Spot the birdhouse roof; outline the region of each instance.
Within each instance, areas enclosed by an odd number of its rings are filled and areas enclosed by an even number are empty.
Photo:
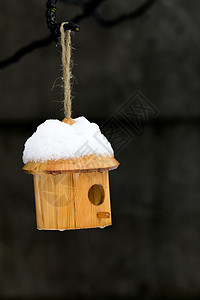
[[[119,163],[114,157],[106,155],[107,156],[87,155],[83,157],[77,157],[72,159],[68,159],[62,160],[64,159],[56,160],[51,160],[43,162],[31,162],[31,161],[24,165],[23,169],[26,173],[35,174],[58,174],[71,173],[86,172],[107,171],[115,169],[119,166]]]
[[[57,120],[49,120],[40,125],[37,130],[28,140],[25,145],[25,149],[23,155],[24,165],[23,170],[28,173],[34,174],[47,173],[53,173],[57,174],[71,172],[82,172],[105,171],[117,168],[119,164],[113,156],[113,151],[110,144],[100,131],[98,125],[91,123],[84,117],[79,117],[74,120],[70,118],[66,119],[61,122]]]

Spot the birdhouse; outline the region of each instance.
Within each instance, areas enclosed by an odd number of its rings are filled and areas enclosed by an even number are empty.
[[[29,161],[24,165],[23,170],[28,173],[34,175],[35,204],[36,208],[37,226],[38,229],[55,230],[76,229],[102,227],[107,226],[112,224],[111,215],[109,181],[109,171],[117,168],[119,164],[113,156],[106,154],[100,155],[92,154],[64,159],[40,161]],[[64,122],[72,126],[75,122],[71,119],[64,119]]]

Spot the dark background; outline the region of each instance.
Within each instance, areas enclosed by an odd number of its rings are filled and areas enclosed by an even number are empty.
[[[81,32],[73,37],[74,74],[78,83],[74,86],[73,117],[84,115],[88,119],[101,125],[115,113],[131,94],[138,90],[160,111],[159,116],[142,125],[142,132],[115,154],[121,164],[118,170],[110,172],[111,198],[112,204],[113,226],[103,230],[98,229],[58,232],[37,231],[36,227],[32,176],[24,174],[21,169],[23,165],[21,157],[25,141],[35,130],[38,125],[49,118],[63,118],[61,81],[58,79],[52,92],[53,82],[61,76],[60,49],[53,43],[24,57],[17,63],[0,71],[0,153],[1,157],[0,188],[1,199],[0,212],[0,298],[34,298],[91,297],[130,297],[134,299],[200,299],[200,121],[200,87],[199,83],[200,69],[200,37],[199,0],[158,0],[144,15],[136,20],[131,20],[109,29],[98,26],[92,17],[81,21]],[[3,60],[20,48],[35,40],[49,35],[44,19],[45,1],[22,1],[0,0],[0,8],[0,58]],[[110,18],[138,7],[144,1],[110,0],[100,7],[105,16]],[[66,21],[81,11],[79,7],[58,3],[58,19]]]

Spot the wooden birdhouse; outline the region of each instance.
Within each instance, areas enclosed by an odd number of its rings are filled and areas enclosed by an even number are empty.
[[[69,159],[49,160],[41,162],[36,162],[30,161],[25,164],[23,168],[24,171],[34,176],[35,202],[36,207],[37,229],[54,230],[76,229],[100,227],[108,226],[112,224],[111,215],[109,181],[109,171],[117,168],[119,164],[113,156],[105,155],[97,155],[93,154]],[[75,122],[70,118],[63,121],[71,125]]]

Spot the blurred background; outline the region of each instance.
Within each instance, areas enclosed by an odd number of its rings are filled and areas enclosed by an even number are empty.
[[[121,164],[118,170],[110,172],[111,197],[113,226],[103,229],[94,229],[61,232],[41,231],[36,230],[33,183],[33,177],[22,172],[22,154],[25,141],[35,131],[37,126],[49,118],[62,120],[64,116],[62,101],[60,47],[53,42],[24,56],[17,62],[1,69],[0,76],[0,153],[1,157],[0,188],[1,195],[0,216],[0,299],[29,299],[92,298],[108,297],[140,299],[200,299],[200,117],[200,86],[199,82],[200,70],[200,23],[199,14],[200,4],[198,0],[157,0],[139,17],[128,20],[109,28],[98,24],[92,15],[80,21],[81,31],[73,36],[73,73],[78,84],[73,85],[73,117],[83,116],[100,125],[113,116],[134,92],[140,91],[160,114],[155,118],[150,118],[141,127],[140,132],[120,149],[115,155]],[[34,41],[48,37],[49,33],[45,23],[45,0],[1,1],[0,20],[0,34],[1,38],[0,57],[1,62],[11,56],[18,50]],[[105,18],[110,20],[122,14],[137,10],[146,0],[107,0],[98,8]],[[83,12],[80,3],[85,1],[62,1],[57,3],[57,20],[66,21]],[[130,124],[130,133],[134,129]]]

